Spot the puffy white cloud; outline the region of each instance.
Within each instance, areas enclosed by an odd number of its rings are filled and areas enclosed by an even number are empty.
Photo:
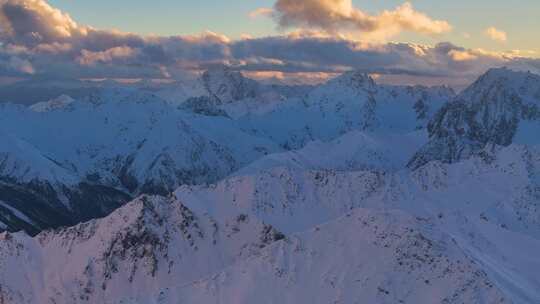
[[[272,16],[273,12],[274,12],[273,9],[269,8],[259,8],[249,13],[249,17],[252,18],[256,18],[262,16]]]
[[[493,27],[490,27],[485,30],[485,34],[491,39],[495,41],[502,42],[506,42],[507,40],[507,33],[492,26]]]
[[[12,78],[23,79],[20,77],[26,77],[36,74],[36,69],[29,60],[22,58],[17,55],[10,54],[7,52],[0,52],[0,79],[8,78]]]
[[[9,41],[27,44],[37,44],[43,42],[56,42],[77,36],[86,35],[88,28],[78,26],[76,22],[72,20],[70,16],[57,9],[50,6],[46,1],[40,0],[0,0],[0,26],[1,30],[0,35]]]
[[[11,64],[12,68],[23,73],[28,74],[33,74],[36,72],[35,71],[32,65],[28,60],[24,60],[16,58],[17,57],[12,57],[10,61],[10,66]]]
[[[115,60],[122,59],[128,59],[137,56],[138,50],[131,48],[127,46],[121,46],[108,49],[104,51],[93,52],[83,49],[80,56],[75,60],[82,65],[93,65],[97,63],[110,63]]]
[[[352,0],[277,0],[272,14],[281,28],[316,28],[331,34],[342,33],[354,35],[363,39],[378,40],[384,40],[405,31],[409,31],[428,35],[445,33],[451,31],[453,27],[445,20],[435,20],[423,13],[416,11],[410,2],[406,2],[393,10],[385,10],[377,15],[371,15],[353,6]],[[270,13],[264,9],[265,14]]]
[[[55,42],[51,43],[46,43],[38,44],[35,48],[36,51],[40,52],[53,54],[66,53],[72,50],[73,46],[69,43],[64,43]]]
[[[469,51],[452,50],[447,54],[455,61],[467,61],[474,60],[478,58],[476,55]]]
[[[262,82],[271,83],[278,83],[276,84],[284,83],[296,85],[315,84],[319,84],[339,75],[338,73],[316,72],[297,72],[293,73],[274,71],[248,71],[243,73],[248,77]]]

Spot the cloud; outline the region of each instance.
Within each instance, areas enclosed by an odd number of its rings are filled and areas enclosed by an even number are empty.
[[[144,36],[112,30],[98,30],[88,26],[78,24],[67,14],[50,6],[45,0],[0,0],[0,52],[6,56],[18,56],[13,59],[4,59],[2,71],[11,73],[47,75],[49,77],[57,77],[61,75],[69,75],[73,77],[99,78],[113,75],[117,77],[129,77],[133,75],[149,77],[163,77],[163,67],[167,65],[182,66],[206,61],[213,62],[222,62],[227,56],[229,38],[209,31],[200,35],[163,37],[157,36]],[[21,62],[16,70],[10,62]]]
[[[525,59],[514,52],[508,53],[500,53],[490,52],[480,49],[466,49],[450,43],[440,43],[433,46],[404,43],[389,43],[381,44],[352,41],[343,38],[297,35],[290,36],[278,36],[239,41],[231,44],[231,53],[236,60],[237,68],[246,71],[271,71],[289,74],[294,73],[327,73],[331,75],[353,69],[369,73],[387,76],[392,75],[408,79],[413,83],[415,78],[419,83],[448,83],[458,86],[462,86],[473,81],[476,77],[491,67],[507,66],[520,69],[530,69],[534,71],[540,71],[534,67],[533,62],[540,63],[538,59]],[[260,59],[275,59],[275,62]]]
[[[27,60],[17,57],[13,56],[6,58],[0,58],[0,71],[7,71],[6,76],[12,76],[12,74],[16,74],[31,75],[35,74],[35,70],[31,63]]]
[[[64,78],[74,79],[89,78],[181,78],[187,73],[197,73],[209,67],[225,64],[259,78],[267,77],[288,82],[295,78],[311,82],[318,81],[352,69],[380,75],[382,79],[401,79],[458,84],[470,81],[490,67],[502,65],[540,71],[540,60],[527,58],[531,53],[516,51],[508,53],[494,53],[479,49],[467,49],[448,43],[429,45],[398,43],[376,43],[371,40],[349,39],[347,35],[335,35],[332,31],[340,31],[345,27],[372,34],[409,30],[428,34],[444,32],[447,26],[416,11],[407,3],[391,11],[385,11],[376,16],[370,16],[353,7],[349,1],[278,1],[273,12],[284,26],[313,24],[314,30],[298,29],[283,35],[255,38],[247,36],[234,41],[218,33],[206,32],[199,35],[179,36],[146,36],[110,30],[99,30],[77,23],[68,15],[50,6],[43,0],[0,0],[0,77],[30,77],[51,79]]]
[[[272,14],[281,28],[315,28],[330,34],[343,33],[352,34],[363,39],[384,40],[406,31],[429,35],[446,33],[452,30],[452,26],[445,20],[435,20],[423,13],[416,11],[410,2],[406,2],[393,10],[385,10],[377,15],[371,15],[353,6],[351,0],[277,0]],[[266,9],[265,14],[269,13]]]
[[[490,27],[485,30],[485,34],[491,39],[498,42],[506,42],[507,40],[507,33],[494,27]]]
[[[1,30],[0,34],[3,39],[14,43],[31,44],[38,44],[42,42],[47,42],[60,41],[74,37],[86,35],[88,28],[84,27],[79,27],[75,21],[67,14],[50,6],[47,2],[40,0],[0,0],[0,24]]]
[[[272,16],[273,12],[273,9],[269,8],[259,8],[249,13],[249,17],[254,19],[259,17],[262,16]]]
[[[284,83],[300,85],[311,84],[318,84],[326,81],[339,75],[338,73],[312,72],[300,72],[292,73],[272,71],[249,71],[244,73],[247,77],[267,83],[275,83],[280,84]]]
[[[119,47],[115,47],[104,51],[94,52],[86,50],[81,50],[81,55],[76,59],[79,64],[84,65],[94,65],[98,63],[110,63],[115,60],[122,59],[127,59],[135,57],[138,51],[134,49],[127,46],[123,46]]]
[[[458,62],[461,61],[469,61],[477,59],[478,57],[470,51],[451,50],[451,51],[448,52],[448,54],[453,60]]]

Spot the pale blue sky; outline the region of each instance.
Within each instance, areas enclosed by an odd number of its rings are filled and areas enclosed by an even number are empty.
[[[144,34],[174,35],[195,34],[208,30],[224,34],[235,39],[242,34],[257,36],[273,35],[277,33],[275,25],[272,21],[265,18],[250,19],[248,13],[260,7],[271,7],[274,1],[270,0],[148,0],[49,0],[50,4],[67,12],[79,23],[103,29],[114,29]],[[516,49],[540,51],[540,0],[534,0],[459,0],[449,1],[413,0],[412,3],[417,11],[424,12],[432,18],[446,20],[455,28],[451,33],[430,37],[404,33],[392,40],[403,42],[414,42],[431,44],[442,41],[449,41],[462,46],[497,51],[503,51]],[[385,9],[392,9],[404,2],[399,0],[353,0],[356,7],[373,14]],[[484,35],[485,29],[491,25],[508,33],[508,41],[504,43],[492,41]],[[471,37],[467,39],[465,33]]]

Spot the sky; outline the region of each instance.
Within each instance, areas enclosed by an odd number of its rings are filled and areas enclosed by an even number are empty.
[[[103,29],[116,29],[144,34],[173,35],[195,34],[208,30],[226,35],[232,38],[238,38],[245,34],[260,36],[279,34],[280,32],[270,18],[250,18],[249,14],[259,8],[265,7],[270,8],[275,4],[273,0],[156,0],[152,1],[130,0],[117,0],[113,1],[101,0],[86,1],[82,0],[51,0],[51,4],[66,11],[79,22]],[[440,41],[449,41],[465,47],[474,48],[483,48],[494,51],[529,50],[540,52],[540,39],[537,38],[540,33],[540,0],[518,0],[514,1],[498,0],[463,0],[447,1],[417,0],[410,2],[416,9],[434,18],[448,21],[455,28],[449,33],[433,37],[428,37],[406,33],[392,39],[400,42],[433,43]],[[354,0],[353,5],[372,14],[392,9],[404,3],[404,1],[388,0]],[[488,27],[494,27],[507,33],[507,41],[502,43],[489,38],[484,32]]]
[[[540,72],[540,0],[516,0],[512,2],[499,0],[410,1],[324,0],[156,0],[150,1],[130,0],[0,0],[0,80],[13,79],[179,79],[212,67],[226,65],[254,77],[307,82],[320,81],[349,70],[359,70],[375,76],[379,79],[407,84],[445,84],[460,86],[468,84],[489,68],[505,66],[513,69]]]

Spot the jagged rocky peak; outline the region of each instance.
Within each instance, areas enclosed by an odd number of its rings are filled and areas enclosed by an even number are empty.
[[[416,167],[420,166],[431,160],[441,160],[445,162],[453,162],[458,161],[480,151],[488,144],[494,145],[507,146],[513,143],[516,138],[530,144],[531,128],[536,129],[540,127],[538,123],[540,116],[540,76],[527,72],[512,71],[506,68],[490,69],[474,83],[460,94],[451,102],[446,104],[434,117],[430,122],[428,126],[430,137],[430,142],[418,152],[409,165]],[[519,128],[527,123],[527,129]]]
[[[351,88],[356,89],[374,89],[376,86],[376,84],[372,77],[368,74],[364,72],[356,70],[346,72],[339,76],[329,81],[328,83]]]
[[[473,104],[492,103],[496,103],[512,101],[518,101],[524,103],[529,103],[540,104],[540,75],[533,74],[529,72],[515,71],[505,68],[496,68],[489,70],[474,83],[460,94],[460,99],[463,99]]]
[[[260,90],[259,85],[255,80],[245,78],[242,73],[226,66],[218,66],[210,69],[204,72],[201,78],[203,84],[209,95],[221,103],[230,103],[232,102],[250,98],[254,98],[258,95]]]
[[[493,68],[489,69],[482,75],[478,79],[472,86],[482,83],[487,83],[499,80],[510,81],[506,83],[514,84],[518,84],[525,81],[536,79],[537,82],[540,78],[540,76],[533,73],[529,71],[513,70],[507,67],[502,67],[498,68]]]
[[[457,97],[456,103],[447,105],[448,114],[438,118],[447,119],[461,115],[463,119],[456,122],[468,124],[461,127],[465,130],[482,127],[489,133],[506,129],[515,132],[518,124],[522,120],[535,120],[539,117],[540,93],[540,75],[536,75],[529,72],[519,72],[504,68],[490,69],[474,83]],[[490,141],[496,144],[507,145],[511,143],[512,137],[498,138],[488,134],[478,134],[486,138],[478,138],[482,141]],[[462,112],[456,114],[456,110]]]
[[[219,116],[228,117],[227,112],[219,108],[218,102],[215,98],[208,96],[200,96],[198,97],[190,97],[178,107],[179,109],[192,112],[200,115],[211,116]]]
[[[0,234],[0,298],[2,303],[41,303],[40,299],[47,299],[52,303],[102,303],[104,298],[111,303],[152,303],[156,299],[152,297],[162,288],[176,288],[207,277],[242,260],[258,255],[267,246],[285,237],[272,227],[244,214],[234,214],[230,217],[211,218],[207,215],[190,210],[175,197],[141,196],[104,218],[77,225],[73,227],[46,231],[32,238],[22,233],[14,234]],[[35,284],[42,276],[49,278],[42,284]],[[134,291],[126,295],[127,290]],[[26,263],[34,266],[25,267]]]
[[[326,111],[334,111],[339,112],[343,110],[350,112],[349,108],[341,106],[347,104],[366,105],[366,112],[372,112],[376,104],[375,95],[379,88],[372,78],[367,74],[360,71],[348,71],[339,76],[329,80],[325,83],[317,87],[307,95],[307,99],[311,105],[331,105]],[[335,108],[336,104],[339,107]]]
[[[94,220],[71,227],[45,231],[36,236],[44,244],[54,241],[54,239],[61,239],[75,241],[87,240],[95,236],[98,228],[109,227],[114,227],[114,231],[106,229],[99,234],[102,240],[106,239],[110,242],[114,242],[116,237],[124,237],[120,232],[136,233],[140,231],[148,231],[155,227],[163,226],[168,217],[172,217],[172,207],[173,201],[164,197],[158,196],[143,195],[120,208],[107,217],[103,219]]]

